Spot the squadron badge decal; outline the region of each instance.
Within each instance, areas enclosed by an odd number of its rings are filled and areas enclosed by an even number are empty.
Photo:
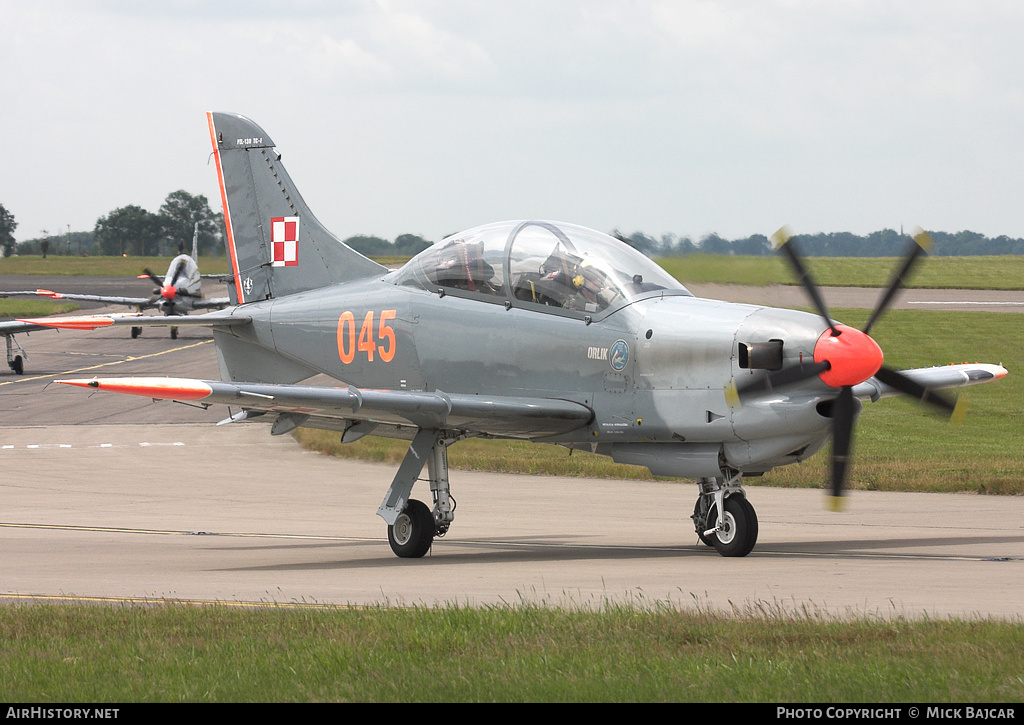
[[[613,370],[617,371],[622,371],[627,365],[629,357],[629,350],[628,345],[625,341],[620,339],[613,344],[609,351],[608,357],[609,363]]]

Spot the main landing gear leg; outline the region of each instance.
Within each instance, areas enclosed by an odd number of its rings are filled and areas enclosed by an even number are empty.
[[[460,439],[436,430],[423,429],[417,433],[377,513],[388,523],[388,539],[394,553],[401,558],[420,558],[429,551],[435,536],[444,536],[454,518],[454,507],[449,488],[447,457],[447,446]],[[412,489],[425,463],[427,464],[434,506],[432,511],[425,503],[410,498]]]
[[[723,557],[742,557],[750,553],[756,543],[758,532],[757,517],[741,486],[742,474],[737,472],[727,477],[698,479],[700,490],[692,518],[697,535],[704,544],[714,547]],[[719,515],[724,510],[724,516]]]
[[[8,365],[15,374],[20,375],[24,373],[24,360],[28,360],[28,355],[12,335],[5,335]],[[16,347],[19,354],[15,354],[14,350]]]

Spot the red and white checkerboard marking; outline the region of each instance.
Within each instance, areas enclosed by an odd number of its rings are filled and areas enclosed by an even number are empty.
[[[299,233],[299,217],[277,217],[271,219],[271,235],[273,259],[272,266],[277,267],[298,265],[297,252]]]

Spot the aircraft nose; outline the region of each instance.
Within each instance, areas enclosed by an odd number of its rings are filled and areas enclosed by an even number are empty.
[[[866,380],[878,372],[882,365],[884,357],[881,348],[870,336],[858,330],[838,323],[836,327],[840,334],[836,336],[830,328],[821,334],[814,346],[814,362],[828,361],[830,368],[820,374],[820,378],[829,386],[837,388],[856,385]]]
[[[172,285],[164,285],[161,289],[161,293],[162,297],[168,300],[173,300],[176,295],[176,288]]]

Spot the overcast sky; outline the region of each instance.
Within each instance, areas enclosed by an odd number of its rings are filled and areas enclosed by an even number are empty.
[[[784,0],[717,2],[689,0],[246,0],[237,2],[0,0],[0,120],[6,168],[0,183],[0,202],[16,217],[16,239],[93,228],[98,217],[131,203],[155,212],[174,189],[207,196],[216,212],[220,204],[205,111],[241,112],[263,126],[316,216],[338,236],[419,234],[433,240],[471,226],[504,219],[541,218],[573,222],[601,230],[736,238],[789,226],[797,233],[913,228],[1024,237],[1020,200],[1024,170],[1024,2]]]

